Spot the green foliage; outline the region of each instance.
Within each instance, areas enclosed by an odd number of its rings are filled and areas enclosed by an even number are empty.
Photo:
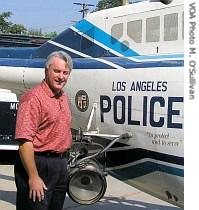
[[[110,8],[120,6],[122,5],[122,0],[100,0],[97,5],[96,7],[98,8],[95,10],[101,10]]]
[[[0,33],[9,33],[22,34],[26,32],[27,31],[25,27],[23,25],[19,24],[13,24],[12,22],[8,21],[8,18],[10,18],[12,14],[11,12],[4,12],[0,14]]]
[[[42,29],[41,28],[39,29],[32,29],[28,30],[27,34],[29,35],[38,36],[42,36],[43,34],[42,33]]]
[[[27,30],[23,25],[19,24],[13,24],[9,27],[8,32],[8,33],[19,34],[25,34]]]
[[[4,13],[0,14],[0,32],[3,33],[8,33],[9,29],[12,24],[12,22],[9,22],[7,19],[13,14],[10,12],[2,12]]]
[[[12,13],[10,12],[2,12],[4,13],[0,13],[0,33],[6,33],[19,34],[23,34],[37,36],[43,36],[49,38],[53,38],[57,36],[57,32],[52,32],[43,34],[41,28],[39,29],[33,29],[27,30],[24,25],[20,24],[15,24],[7,20],[11,17]]]
[[[54,38],[58,35],[56,31],[48,33],[43,34],[45,35],[43,36],[49,38]]]
[[[57,32],[53,31],[55,32],[44,33],[44,35],[41,28],[39,30],[37,29],[30,29],[27,33],[28,35],[39,36],[43,36],[47,38],[53,38],[57,36],[58,35]]]

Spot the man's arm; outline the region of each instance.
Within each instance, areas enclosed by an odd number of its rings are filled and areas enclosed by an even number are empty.
[[[29,198],[33,199],[34,203],[35,202],[37,197],[39,201],[40,201],[44,199],[44,190],[47,190],[47,188],[43,181],[38,174],[38,173],[34,157],[34,151],[32,142],[24,139],[21,139],[19,149],[19,153],[23,164],[29,177]]]

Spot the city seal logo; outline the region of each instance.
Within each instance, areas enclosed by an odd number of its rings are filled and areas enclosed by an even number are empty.
[[[75,97],[75,101],[77,109],[82,112],[85,112],[88,108],[89,104],[89,100],[88,95],[84,90],[79,90],[76,95]]]

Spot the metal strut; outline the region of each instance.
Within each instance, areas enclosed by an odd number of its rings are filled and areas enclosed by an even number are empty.
[[[78,165],[83,161],[90,159],[91,159],[98,156],[98,155],[102,155],[101,154],[106,152],[111,146],[119,140],[123,139],[130,138],[132,137],[132,133],[128,132],[128,133],[121,134],[121,135],[113,139],[105,148],[98,152],[94,154],[81,159],[76,162],[76,165]]]

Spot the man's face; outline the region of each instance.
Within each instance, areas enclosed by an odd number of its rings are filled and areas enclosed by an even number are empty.
[[[67,63],[63,60],[58,57],[53,57],[51,61],[51,63],[49,67],[46,71],[46,78],[45,78],[47,83],[52,90],[55,94],[60,92],[67,82],[70,72],[70,70]]]

